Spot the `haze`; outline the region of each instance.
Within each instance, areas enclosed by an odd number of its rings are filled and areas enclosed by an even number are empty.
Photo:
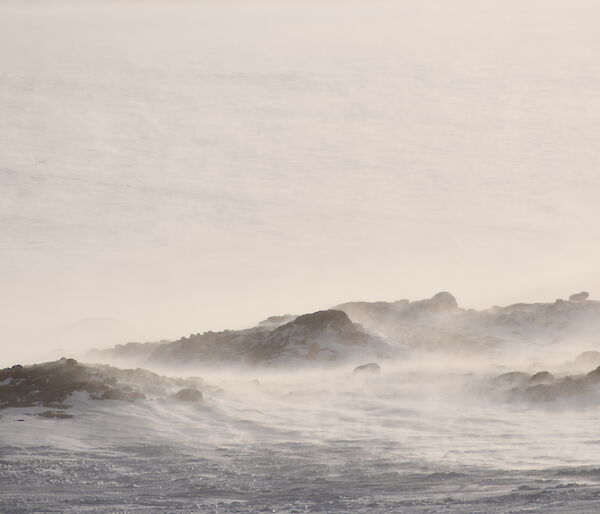
[[[79,345],[174,337],[203,330],[247,327],[272,314],[309,312],[345,301],[427,298],[439,290],[453,291],[461,305],[480,308],[517,301],[551,301],[583,288],[600,294],[599,256],[600,176],[600,90],[598,2],[585,0],[431,1],[283,1],[265,2],[1,2],[0,13],[0,335],[4,349],[17,355],[64,343],[66,333],[82,324],[100,337]]]

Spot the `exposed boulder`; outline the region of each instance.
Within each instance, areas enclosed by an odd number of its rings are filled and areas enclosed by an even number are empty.
[[[353,373],[375,374],[379,374],[381,371],[381,367],[376,363],[369,363],[367,364],[361,365],[354,368]]]
[[[554,382],[554,376],[550,372],[546,371],[541,371],[536,373],[530,378],[529,383],[530,385],[547,384]]]
[[[292,361],[327,361],[342,360],[353,356],[366,354],[375,357],[389,356],[396,350],[391,347],[380,338],[369,333],[359,325],[352,322],[345,312],[331,309],[303,315],[277,328],[260,340],[248,346],[247,356],[249,361],[256,364],[265,363],[284,363]]]
[[[600,388],[600,366],[586,375],[574,375],[557,378],[549,372],[545,371],[539,372],[527,379],[527,374],[520,372],[509,372],[491,380],[492,392],[500,393],[499,397],[510,400],[526,400],[536,402],[547,402],[576,396],[591,399],[596,403]],[[498,388],[499,383],[505,387]]]
[[[432,305],[441,310],[453,310],[458,308],[458,303],[456,299],[453,295],[448,292],[439,292],[430,299],[429,301]]]
[[[441,315],[443,320],[446,314],[458,310],[458,303],[456,299],[451,293],[443,291],[436,294],[429,299],[397,304],[400,308],[402,312],[402,317],[407,321],[414,321],[430,319],[435,319]]]
[[[304,327],[308,330],[313,331],[321,331],[331,329],[340,332],[354,330],[354,325],[346,313],[342,311],[330,309],[302,315],[285,325],[287,327],[299,326]]]
[[[588,373],[585,377],[586,381],[590,383],[595,384],[600,383],[600,366],[597,367],[597,368]]]
[[[587,300],[589,297],[589,293],[584,291],[579,293],[573,294],[569,296],[569,301],[574,302],[579,302]]]
[[[202,401],[203,397],[202,392],[194,388],[184,388],[175,393],[174,397],[177,401],[190,402],[197,402]]]
[[[589,390],[586,383],[581,379],[568,376],[548,384],[539,384],[528,387],[523,392],[523,398],[534,401],[550,401],[572,396],[583,394]]]

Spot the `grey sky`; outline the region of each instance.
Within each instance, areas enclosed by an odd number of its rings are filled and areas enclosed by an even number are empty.
[[[120,321],[123,337],[161,338],[209,329],[247,326],[270,314],[311,311],[344,301],[427,297],[442,289],[454,291],[461,304],[477,307],[522,300],[550,300],[583,288],[599,292],[600,128],[600,36],[595,25],[600,9],[596,1],[388,1],[286,1],[266,2],[73,2],[69,3],[3,2],[0,6],[0,270],[3,341],[15,341],[15,333],[33,347],[43,342],[36,336],[87,318],[106,317]]]

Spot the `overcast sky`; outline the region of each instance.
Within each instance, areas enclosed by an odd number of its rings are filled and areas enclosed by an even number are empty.
[[[478,308],[519,301],[550,301],[585,288],[600,295],[600,66],[600,6],[596,0],[435,0],[378,1],[111,2],[97,1],[0,3],[0,343],[10,349],[60,344],[82,327],[104,334],[97,344],[133,339],[161,339],[205,330],[248,326],[271,314],[308,312],[349,300],[388,300],[429,297],[439,290],[453,291],[461,305]]]

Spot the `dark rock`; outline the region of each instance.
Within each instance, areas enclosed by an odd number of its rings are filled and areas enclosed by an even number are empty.
[[[352,329],[354,325],[346,313],[339,310],[325,310],[299,316],[294,320],[282,326],[281,328],[285,327],[300,326],[312,331],[321,331],[329,328],[334,330],[341,331]]]
[[[581,394],[585,393],[588,389],[586,382],[580,378],[569,376],[549,384],[539,384],[528,387],[524,392],[524,397],[529,400],[538,401],[549,401]]]
[[[376,363],[366,363],[368,364],[361,365],[355,368],[354,367],[353,373],[360,373],[377,374],[381,372],[381,367]]]
[[[83,390],[92,393],[101,391],[102,385],[100,381],[91,379],[89,371],[83,366],[76,364],[67,364],[67,359],[37,365],[15,368],[7,368],[0,371],[0,382],[8,381],[8,383],[0,387],[0,408],[11,407],[25,407],[39,405],[62,404],[74,391]]]
[[[153,343],[130,343],[105,350],[95,355],[104,359],[128,359],[163,364],[230,364],[249,363],[263,365],[287,364],[291,361],[331,361],[346,358],[346,362],[367,361],[397,355],[407,348],[445,353],[453,356],[492,353],[516,343],[536,344],[559,343],[592,337],[600,331],[600,302],[590,300],[586,292],[571,295],[571,301],[558,300],[550,303],[523,303],[483,310],[459,308],[455,296],[444,291],[428,299],[414,301],[402,300],[391,302],[352,302],[340,304],[328,310],[296,317],[290,315],[270,317],[251,329],[193,334],[172,342],[164,341]],[[350,345],[377,348],[367,355],[351,355]],[[387,341],[392,342],[386,349],[381,343]],[[374,334],[380,341],[374,342]]]
[[[600,366],[598,366],[598,367],[590,372],[586,375],[586,380],[591,383],[596,384],[596,383],[600,383]]]
[[[547,371],[541,371],[536,373],[530,378],[529,383],[531,385],[544,384],[548,384],[554,382],[554,376]]]
[[[146,399],[144,391],[157,396],[167,396],[174,387],[204,386],[202,379],[186,379],[162,377],[150,371],[139,369],[124,370],[105,365],[83,365],[72,359],[61,359],[61,360],[23,367],[13,367],[0,370],[0,408],[44,406],[53,410],[68,408],[66,402],[74,392],[86,392],[93,400],[109,400],[132,401]]]
[[[556,378],[550,373],[546,371],[539,372],[526,381],[527,374],[520,372],[507,373],[492,380],[493,385],[504,384],[500,391],[507,400],[527,400],[535,402],[546,402],[576,396],[582,396],[594,391],[600,383],[600,366],[586,375],[566,376],[562,378]]]
[[[346,313],[335,309],[331,309],[298,316],[286,315],[269,318],[254,328],[242,330],[229,330],[191,335],[172,342],[166,342],[152,346],[148,343],[136,345],[132,343],[101,352],[95,352],[99,356],[104,357],[133,359],[137,354],[138,359],[161,364],[229,364],[242,363],[271,366],[281,364],[309,362],[328,362],[338,360],[353,360],[357,358],[368,360],[388,357],[402,354],[401,345],[389,345],[382,337],[369,332],[351,320]]]
[[[556,398],[556,390],[544,384],[539,384],[527,388],[523,394],[525,399],[533,401],[549,401]]]
[[[247,361],[254,364],[271,363],[280,359],[284,362],[294,359],[300,359],[304,361],[331,361],[351,355],[355,352],[366,352],[371,355],[367,358],[386,356],[395,350],[380,338],[369,333],[359,325],[352,322],[345,312],[332,309],[303,315],[277,328],[269,333],[264,333],[253,341],[247,339],[243,343],[245,347],[244,354]]]
[[[196,389],[192,388],[185,388],[178,391],[174,396],[175,399],[179,401],[190,402],[198,402],[203,400],[202,392]]]
[[[46,412],[38,413],[37,416],[54,419],[68,419],[73,418],[73,415],[64,412],[58,411],[44,411]]]
[[[587,292],[582,292],[574,294],[573,294],[569,296],[569,301],[574,302],[579,302],[587,300],[589,297],[589,293]]]
[[[458,304],[456,299],[453,295],[448,292],[439,292],[430,299],[429,302],[437,307],[441,310],[453,310],[458,308]]]

